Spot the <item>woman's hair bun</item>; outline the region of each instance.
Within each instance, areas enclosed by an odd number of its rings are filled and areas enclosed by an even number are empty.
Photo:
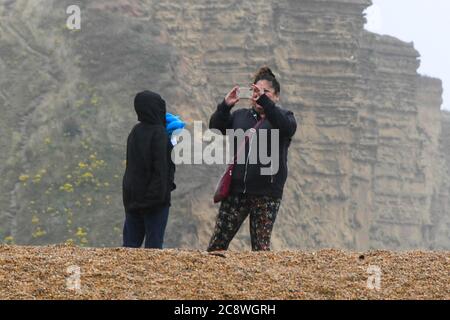
[[[277,78],[276,77],[275,75],[269,67],[265,66],[259,69],[255,76],[255,79],[261,79],[268,76],[269,77]]]

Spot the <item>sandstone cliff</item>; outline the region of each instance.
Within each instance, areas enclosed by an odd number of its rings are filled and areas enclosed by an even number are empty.
[[[3,178],[0,184],[0,240],[17,243],[40,244],[66,241],[96,246],[120,245],[122,217],[121,184],[126,137],[135,120],[132,105],[133,94],[146,87],[160,92],[167,100],[170,109],[180,114],[188,121],[207,120],[216,104],[233,84],[248,82],[252,73],[263,64],[271,65],[282,81],[282,105],[295,112],[300,126],[290,150],[290,176],[273,238],[273,248],[407,248],[450,249],[450,116],[441,110],[442,82],[418,75],[419,54],[410,43],[364,31],[364,9],[370,5],[370,0],[293,0],[251,2],[198,0],[188,2],[147,0],[81,1],[82,29],[76,32],[65,29],[67,1],[0,1],[0,138],[0,170]],[[211,234],[217,209],[211,202],[211,193],[222,168],[197,165],[179,167],[171,217],[167,232],[167,245],[172,247],[205,248]],[[235,249],[248,248],[248,230],[245,226],[231,246]]]

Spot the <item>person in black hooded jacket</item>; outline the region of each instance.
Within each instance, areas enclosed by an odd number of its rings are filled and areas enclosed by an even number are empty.
[[[174,181],[175,166],[171,159],[172,146],[166,131],[166,103],[159,95],[150,91],[144,91],[137,94],[134,102],[135,110],[138,116],[139,123],[135,125],[128,137],[127,144],[126,168],[123,180],[123,201],[126,215],[123,233],[123,247],[140,248],[145,238],[145,247],[161,249],[164,241],[164,235],[169,213],[171,191],[176,188]]]

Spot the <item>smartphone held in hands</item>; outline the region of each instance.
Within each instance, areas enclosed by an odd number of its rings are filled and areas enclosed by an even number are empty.
[[[253,89],[251,87],[247,86],[240,86],[238,91],[239,99],[251,99],[253,95]]]

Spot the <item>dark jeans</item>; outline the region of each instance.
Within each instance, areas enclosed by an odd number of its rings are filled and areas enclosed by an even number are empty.
[[[123,236],[123,246],[131,248],[140,248],[145,239],[145,248],[162,249],[164,240],[164,235],[167,224],[169,212],[169,207],[162,207],[151,212],[140,214],[134,214],[126,213],[126,217],[124,225]]]

